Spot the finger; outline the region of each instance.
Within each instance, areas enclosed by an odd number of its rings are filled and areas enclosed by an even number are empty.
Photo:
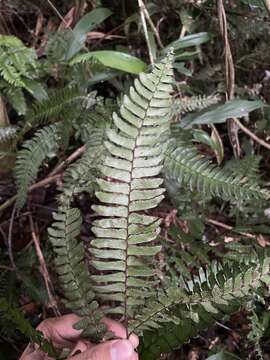
[[[137,360],[137,358],[133,356],[137,354],[135,354],[133,346],[131,342],[127,340],[113,340],[115,341],[110,341],[94,346],[90,349],[85,352],[68,359],[71,360]]]
[[[72,348],[74,344],[79,337],[82,331],[77,330],[73,328],[73,325],[77,323],[81,318],[74,314],[69,314],[63,316],[59,318],[50,318],[43,321],[37,328],[37,329],[43,333],[46,338],[51,340],[55,346],[65,347]]]
[[[118,322],[108,318],[104,318],[102,321],[107,327],[109,331],[113,332],[116,336],[125,339],[126,337],[126,329],[122,324]],[[135,334],[131,334],[128,339],[132,344],[134,348],[137,348],[139,344],[139,339]]]
[[[38,351],[34,351],[28,354],[22,355],[22,357],[18,360],[43,360],[45,359],[44,354],[43,354]]]
[[[81,353],[86,351],[91,347],[93,346],[89,343],[89,342],[81,340],[79,340],[76,344],[72,350],[73,351],[69,354],[72,356],[78,352],[82,352]]]

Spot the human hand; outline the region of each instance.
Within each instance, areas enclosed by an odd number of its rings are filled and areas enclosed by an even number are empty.
[[[81,319],[76,314],[70,314],[57,318],[46,319],[36,328],[42,332],[47,339],[51,341],[55,347],[60,349],[67,348],[71,349],[71,357],[67,358],[70,360],[138,360],[138,354],[134,351],[137,347],[139,343],[138,337],[132,333],[128,340],[125,339],[126,331],[124,327],[119,323],[111,319],[105,318],[101,321],[107,326],[108,330],[114,333],[116,337],[122,338],[124,340],[115,340],[107,341],[98,345],[94,345],[87,341],[80,338],[81,331],[73,329],[73,325]],[[19,360],[53,360],[41,351],[28,346]]]

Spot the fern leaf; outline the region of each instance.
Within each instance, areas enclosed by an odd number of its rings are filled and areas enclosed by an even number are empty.
[[[180,141],[176,142],[172,137],[167,143],[167,147],[165,151],[164,169],[164,173],[167,178],[176,180],[181,185],[187,185],[192,191],[196,190],[205,194],[220,197],[225,200],[233,200],[266,199],[270,197],[270,193],[266,190],[259,187],[256,182],[249,181],[245,176],[235,175],[222,169],[214,165],[208,160],[200,155],[194,146],[184,141]]]
[[[174,100],[171,109],[171,117],[173,117],[183,113],[202,110],[210,106],[218,103],[220,99],[216,96],[211,95],[209,96],[203,96],[199,95],[197,96],[193,96],[189,98],[182,98],[184,99],[177,98]]]
[[[269,268],[270,258],[265,258],[261,263],[259,258],[257,264],[251,264],[247,266],[237,264],[234,266],[227,264],[215,270],[208,271],[201,269],[198,277],[185,283],[185,287],[170,287],[158,296],[149,300],[148,304],[134,320],[130,322],[130,332],[140,333],[145,330],[153,330],[159,328],[165,323],[173,323],[177,324],[180,318],[191,318],[194,322],[199,322],[199,314],[201,309],[215,317],[223,305],[228,306],[233,299],[237,298],[238,300],[245,298],[250,295],[250,292],[262,286],[263,283],[269,281]]]
[[[76,103],[84,101],[88,99],[88,95],[77,87],[70,88],[66,88],[54,91],[50,94],[49,98],[43,100],[36,103],[33,107],[26,115],[27,121],[24,128],[24,131],[27,131],[32,128],[45,123],[51,119],[55,122],[60,115],[62,119],[63,118],[70,118],[70,112],[73,110]],[[75,109],[78,115],[79,111],[79,107]],[[71,114],[74,115],[74,113]]]
[[[37,176],[39,168],[44,161],[54,156],[59,146],[60,139],[57,127],[56,125],[50,125],[41,130],[38,131],[32,139],[26,141],[23,145],[23,149],[19,151],[17,156],[15,168],[15,175],[17,187],[17,200],[16,205],[18,209],[21,209],[24,204],[26,199],[29,186],[33,183]]]
[[[172,53],[160,63],[156,65],[151,74],[141,74],[135,82],[135,88],[131,87],[129,95],[124,97],[123,104],[120,109],[120,116],[115,113],[113,115],[114,128],[107,131],[108,141],[104,143],[109,153],[100,169],[103,177],[97,180],[101,191],[96,191],[96,196],[104,204],[93,206],[96,215],[104,218],[95,221],[92,230],[96,237],[91,243],[90,251],[93,257],[90,263],[97,271],[101,271],[106,273],[90,276],[96,284],[94,288],[98,297],[103,301],[116,301],[119,306],[112,310],[123,315],[126,324],[136,307],[144,304],[145,298],[151,296],[153,283],[150,279],[156,274],[151,264],[152,257],[160,251],[160,246],[152,246],[151,242],[155,239],[159,231],[160,220],[140,212],[156,207],[163,198],[163,189],[159,188],[162,182],[162,178],[156,178],[162,168],[162,148],[159,144],[159,137],[169,126],[170,93],[172,89]]]
[[[18,39],[13,36],[9,36],[1,35],[0,42],[0,73],[4,80],[15,87],[27,89],[31,94],[31,89],[27,87],[26,79],[33,79],[35,75],[38,65],[36,51],[32,48],[28,48]]]
[[[87,147],[84,154],[81,159],[69,166],[65,173],[62,186],[60,190],[61,192],[60,198],[59,198],[61,206],[70,207],[71,202],[74,196],[79,193],[86,191],[90,194],[92,194],[94,190],[94,186],[96,183],[96,178],[98,165],[101,164],[104,159],[105,154],[105,149],[103,145],[104,140],[105,136],[105,129],[92,129],[91,133],[88,137]]]
[[[99,309],[96,301],[94,301],[94,294],[91,290],[89,282],[89,275],[85,259],[85,253],[83,243],[77,240],[80,233],[81,219],[80,210],[73,208],[61,207],[58,213],[53,215],[55,221],[49,230],[50,240],[53,245],[54,252],[56,253],[55,263],[60,283],[63,289],[66,300],[66,306],[73,312],[84,318],[74,326],[78,329],[84,329],[84,335],[88,336],[92,339],[101,340],[103,334],[106,328],[100,322],[103,315]]]

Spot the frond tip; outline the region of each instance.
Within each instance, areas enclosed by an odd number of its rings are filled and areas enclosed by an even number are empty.
[[[105,145],[107,153],[104,163],[100,168],[103,178],[98,179],[100,190],[96,192],[96,196],[104,204],[93,206],[97,216],[104,217],[95,221],[92,230],[96,237],[91,243],[90,251],[94,258],[90,263],[98,272],[102,270],[103,274],[91,275],[96,284],[94,288],[99,298],[106,301],[115,301],[120,305],[112,311],[124,315],[125,323],[133,313],[136,307],[144,304],[146,298],[152,294],[153,278],[155,272],[152,266],[152,259],[160,250],[160,246],[154,246],[150,244],[156,237],[159,232],[160,219],[143,214],[142,211],[156,207],[163,198],[164,189],[160,188],[163,180],[157,176],[162,169],[162,147],[159,143],[159,137],[169,128],[169,112],[171,104],[172,78],[173,73],[172,66],[173,55],[170,53],[161,63],[156,65],[150,74],[142,73],[130,89],[129,96],[124,96],[123,103],[120,109],[120,115],[113,113],[113,120],[114,127],[108,130]]]

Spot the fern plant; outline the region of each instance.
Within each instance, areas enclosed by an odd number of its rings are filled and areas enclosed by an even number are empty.
[[[92,337],[97,334],[98,339],[104,335],[105,329],[98,324],[102,315],[96,302],[105,305],[104,312],[122,320],[127,330],[127,337],[132,332],[143,335],[153,331],[153,339],[160,339],[165,329],[170,328],[174,331],[185,328],[186,321],[193,324],[185,334],[177,346],[196,334],[196,324],[209,324],[222,316],[223,309],[231,310],[230,306],[233,299],[244,299],[252,296],[252,292],[268,281],[269,259],[267,255],[257,256],[257,260],[245,263],[241,262],[218,264],[212,264],[206,248],[205,257],[201,254],[200,258],[207,266],[201,268],[195,264],[195,276],[184,276],[183,272],[172,275],[168,272],[163,283],[157,277],[153,259],[161,249],[157,236],[160,230],[160,219],[149,214],[150,209],[155,208],[163,198],[162,179],[159,175],[170,151],[170,142],[173,138],[169,136],[172,81],[172,54],[170,54],[148,74],[141,74],[130,91],[124,98],[118,114],[113,113],[113,123],[106,131],[106,139],[102,147],[105,132],[103,126],[99,129],[100,139],[95,133],[84,156],[67,170],[61,194],[59,198],[60,206],[53,225],[49,232],[56,256],[55,263],[67,306],[83,318],[75,327],[83,329]],[[92,231],[94,236],[88,247],[90,253],[89,268],[85,264],[84,246],[78,239],[82,219],[79,210],[74,207],[73,198],[81,191],[93,192],[93,185],[98,187],[95,193],[101,204],[92,206],[97,219],[93,221]],[[157,356],[162,348],[144,343]],[[90,174],[94,169],[97,173],[96,184]],[[187,257],[182,257],[185,261],[189,261]],[[176,251],[175,258],[180,258]]]

